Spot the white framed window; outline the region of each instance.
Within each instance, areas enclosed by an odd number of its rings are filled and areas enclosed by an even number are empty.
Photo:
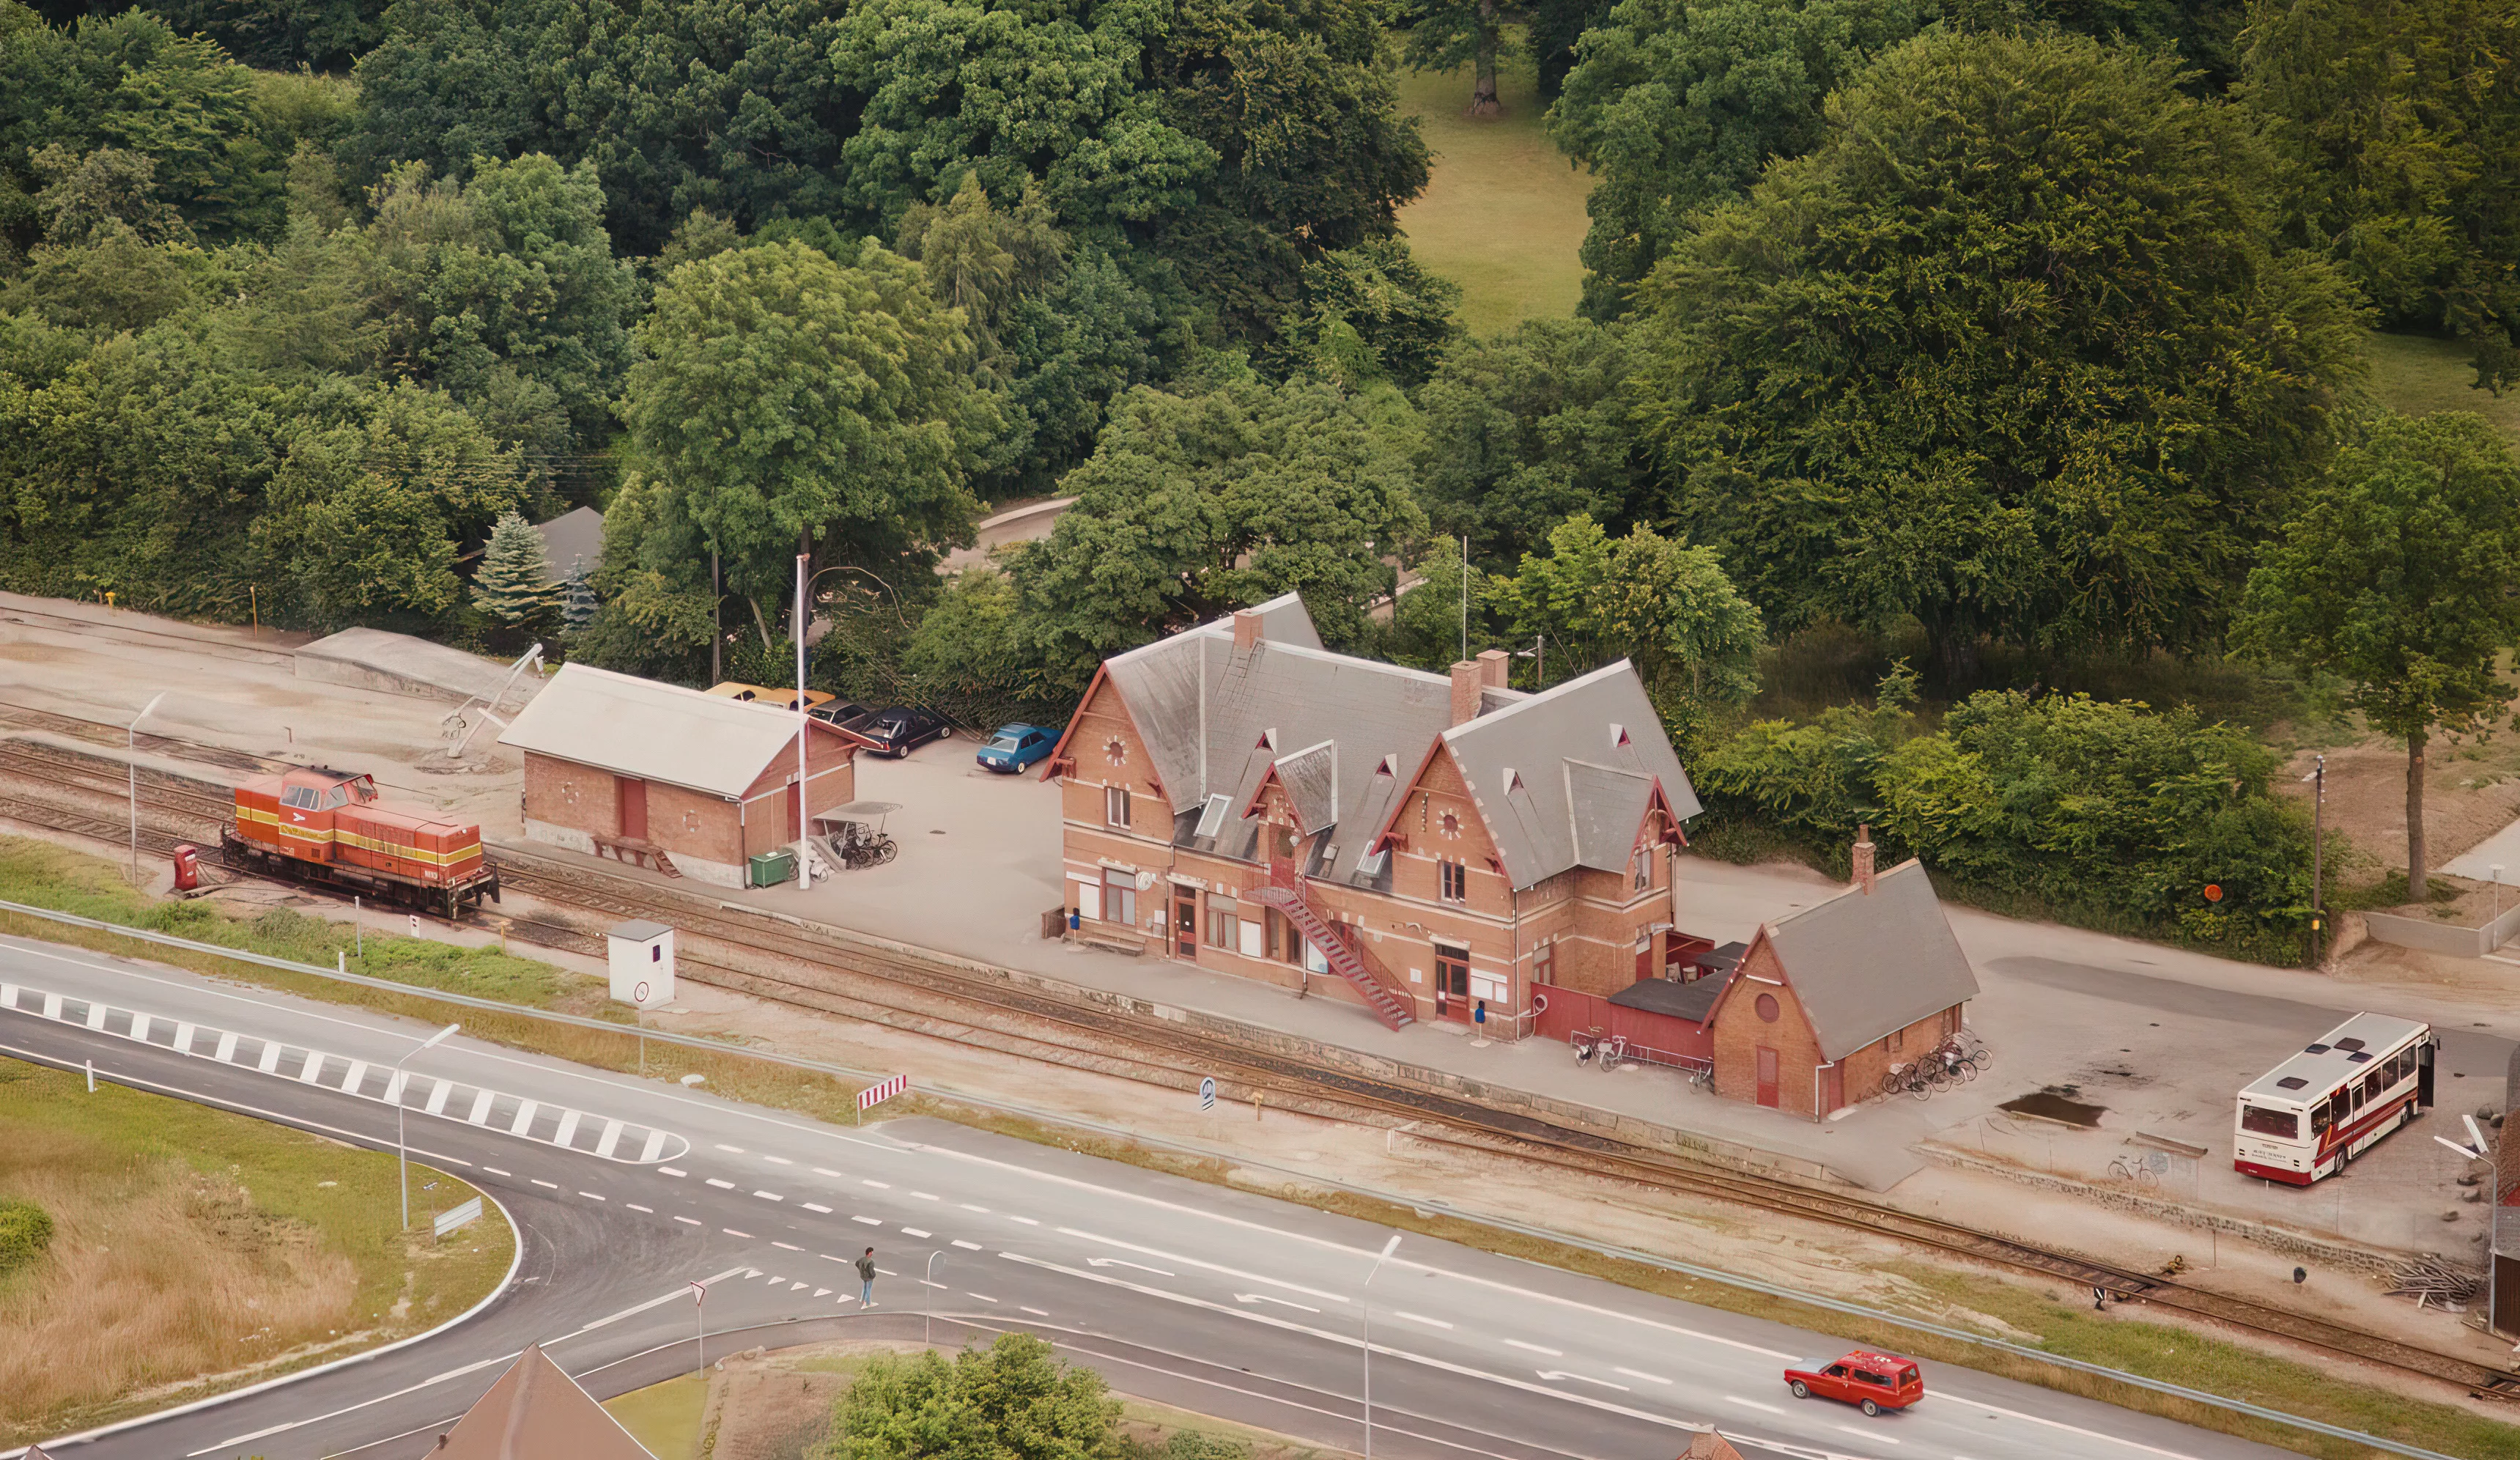
[[[1244,956],[1256,959],[1267,956],[1266,943],[1267,928],[1265,919],[1255,917],[1239,919],[1238,933],[1239,941],[1238,952]]]
[[[1105,786],[1106,811],[1106,825],[1124,828],[1131,826],[1131,800],[1129,789],[1124,786]]]
[[[1466,898],[1466,863],[1446,859],[1439,859],[1439,894],[1442,900],[1453,902],[1464,902]]]
[[[1212,838],[1218,835],[1224,823],[1230,803],[1230,798],[1224,795],[1212,795],[1204,804],[1193,834],[1203,838]]]
[[[1648,845],[1636,848],[1632,855],[1632,887],[1635,891],[1643,891],[1649,890],[1653,882],[1652,848]]]
[[[1103,875],[1102,899],[1103,921],[1130,926],[1135,926],[1137,915],[1137,889],[1135,873],[1105,868]]]

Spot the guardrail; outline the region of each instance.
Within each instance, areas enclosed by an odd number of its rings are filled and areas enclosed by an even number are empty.
[[[2000,1352],[2416,1460],[2458,1460],[2454,1457],[2364,1433],[1967,1331],[1458,1207],[1423,1195],[1394,1193],[1237,1154],[1237,1164],[1274,1170],[1305,1183],[1518,1234],[1653,1268]],[[0,911],[353,985],[455,1005],[752,1059],[874,1084],[887,1076],[843,1066],[790,1057],[712,1040],[453,993],[287,960],[96,919],[0,899]],[[1132,1143],[1212,1161],[1217,1151],[947,1086],[930,1085],[927,1092],[964,1104],[1088,1131]]]

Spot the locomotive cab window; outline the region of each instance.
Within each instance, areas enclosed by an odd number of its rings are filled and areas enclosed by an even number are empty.
[[[322,802],[322,809],[338,808],[347,803],[349,792],[342,786],[337,785],[327,792]]]
[[[289,787],[284,790],[281,798],[282,805],[302,809],[318,809],[318,794],[313,788],[299,787]]]

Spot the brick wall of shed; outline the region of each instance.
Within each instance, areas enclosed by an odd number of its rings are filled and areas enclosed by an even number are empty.
[[[1721,1097],[1754,1104],[1757,1097],[1757,1050],[1764,1045],[1778,1052],[1778,1110],[1810,1118],[1814,1113],[1814,1072],[1823,1059],[1816,1036],[1769,940],[1757,938],[1734,978],[1739,981],[1725,996],[1714,1023],[1714,1088]],[[1775,995],[1778,1016],[1774,1022],[1762,1021],[1756,1009],[1759,994]],[[1854,1095],[1857,1088],[1850,1082],[1847,1093]]]
[[[522,805],[526,822],[576,834],[608,837],[618,835],[618,810],[614,778],[610,772],[528,751],[524,755]]]

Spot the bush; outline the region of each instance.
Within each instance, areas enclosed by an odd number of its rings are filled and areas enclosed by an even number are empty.
[[[1694,767],[1694,781],[1721,823],[1758,824],[1839,866],[1858,822],[1870,822],[1888,853],[1919,855],[1961,897],[2018,911],[2163,937],[2259,961],[2289,964],[2302,957],[2310,888],[2309,818],[2270,793],[2277,756],[2248,734],[2183,707],[2160,713],[2138,702],[2103,703],[2082,695],[1977,694],[1952,707],[1941,730],[1923,734],[1894,695],[1884,708],[1833,707],[1809,724],[1758,721],[1716,747]]]
[[[1001,1460],[1109,1460],[1118,1447],[1113,1428],[1121,1410],[1094,1370],[1060,1365],[1049,1344],[1028,1334],[1004,1334],[988,1348],[968,1348],[949,1359],[932,1349],[913,1356],[878,1355],[834,1406],[833,1435],[817,1452],[817,1460],[922,1460],[982,1455]]]
[[[37,1260],[47,1252],[54,1234],[54,1225],[48,1211],[33,1203],[14,1200],[0,1200],[0,1275],[9,1274]]]

